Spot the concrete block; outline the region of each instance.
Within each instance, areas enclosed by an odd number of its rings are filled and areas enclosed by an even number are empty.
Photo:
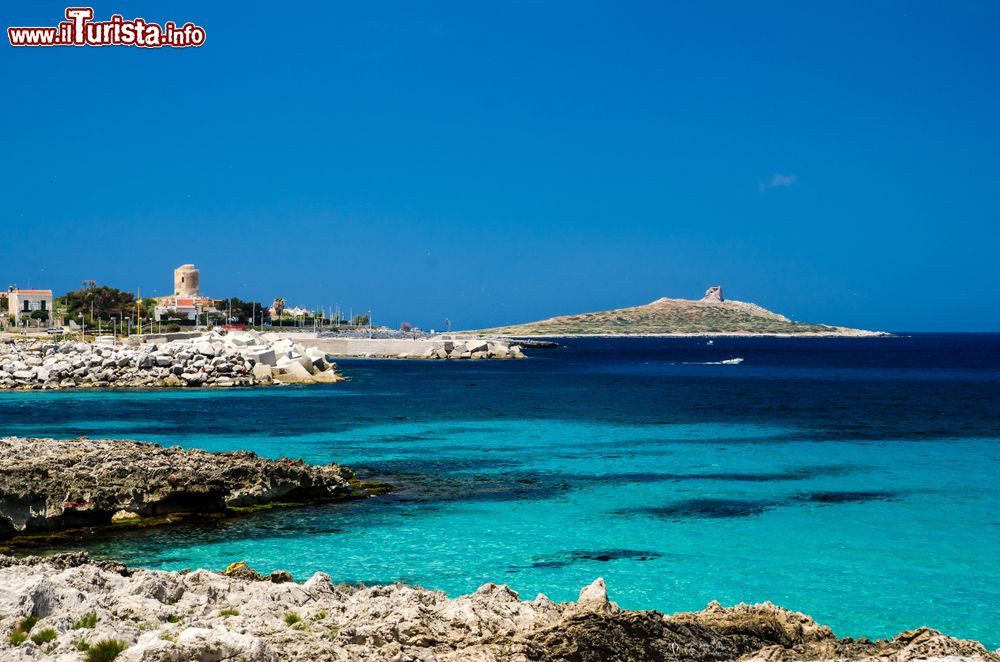
[[[286,383],[310,383],[314,381],[311,374],[297,361],[290,361],[283,366],[279,366],[277,372],[274,376],[275,381]]]

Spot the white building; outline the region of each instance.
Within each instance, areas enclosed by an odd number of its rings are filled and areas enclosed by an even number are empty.
[[[8,308],[9,314],[14,317],[15,324],[23,324],[22,320],[28,319],[30,324],[37,322],[39,326],[49,326],[52,322],[53,312],[52,308],[53,300],[52,290],[30,289],[15,289],[11,288],[8,292]],[[44,320],[40,320],[31,316],[36,311],[44,311],[46,315]]]
[[[206,312],[216,312],[215,300],[205,297],[192,297],[171,296],[160,298],[154,312],[154,319],[159,321],[171,314],[197,321],[199,316]]]

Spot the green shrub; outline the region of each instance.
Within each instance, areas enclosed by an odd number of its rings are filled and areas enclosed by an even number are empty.
[[[18,624],[16,628],[19,631],[26,633],[30,632],[39,619],[37,617],[29,616],[21,619]]]
[[[27,640],[28,634],[37,622],[38,617],[28,616],[21,619],[17,624],[14,630],[10,633],[8,638],[9,642],[12,646],[19,646]],[[53,630],[53,635],[55,634]]]
[[[94,628],[98,620],[97,614],[94,612],[90,612],[85,614],[75,621],[73,623],[71,627],[74,629]]]
[[[86,662],[110,662],[116,658],[127,646],[125,642],[114,639],[105,639],[91,645],[86,652],[84,658]]]
[[[178,623],[182,620],[180,616],[176,614],[170,614],[167,618],[167,622],[174,624]]]
[[[240,614],[239,610],[231,608],[220,610],[219,615],[223,617],[237,616]]]
[[[77,650],[81,652],[87,652],[90,648],[90,644],[84,640],[81,639],[74,642],[74,646]]]
[[[56,639],[58,635],[53,628],[46,628],[37,632],[31,636],[31,639],[36,645],[41,646],[42,644],[50,642]]]
[[[294,625],[302,620],[298,614],[294,612],[287,612],[284,616],[284,620],[286,624],[290,626]]]

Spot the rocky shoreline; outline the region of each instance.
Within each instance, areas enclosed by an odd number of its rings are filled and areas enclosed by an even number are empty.
[[[214,453],[133,441],[77,439],[73,440],[10,438],[0,439],[0,539],[77,528],[141,522],[180,513],[222,513],[280,502],[332,500],[352,496],[352,471],[336,464],[318,466],[291,459],[269,460],[248,451]]]
[[[444,593],[405,585],[365,587],[333,584],[327,574],[317,573],[301,584],[282,571],[264,578],[239,562],[223,573],[204,570],[172,572],[128,568],[116,562],[93,562],[83,552],[45,558],[0,556],[0,653],[4,661],[50,659],[60,662],[86,661],[90,651],[116,652],[119,662],[217,662],[223,660],[254,662],[349,660],[357,662],[554,661],[621,661],[688,660],[698,662],[743,661],[865,660],[903,662],[932,659],[1000,661],[1000,655],[973,641],[955,639],[926,628],[905,632],[888,641],[840,638],[807,616],[766,603],[725,607],[713,602],[704,611],[667,615],[654,611],[626,611],[611,602],[601,578],[581,590],[578,601],[558,604],[541,595],[527,602],[505,585],[487,584],[471,595],[450,599]]]
[[[336,365],[328,362],[322,351],[285,340],[270,342],[255,332],[225,334],[210,332],[192,338],[188,337],[163,342],[128,345],[93,342],[22,340],[0,342],[0,389],[17,389],[24,390],[80,388],[119,388],[241,387],[287,383],[302,384],[343,381],[336,371]]]

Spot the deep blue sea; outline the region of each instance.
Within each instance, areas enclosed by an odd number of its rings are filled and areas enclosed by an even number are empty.
[[[613,599],[626,608],[653,608],[668,612],[701,609],[713,598],[727,604],[767,600],[809,614],[842,636],[886,636],[923,624],[1000,647],[1000,334],[915,334],[886,339],[717,339],[709,346],[704,339],[567,339],[559,350],[529,350],[529,360],[489,362],[341,361],[348,384],[245,390],[0,393],[0,435],[132,438],[213,450],[250,449],[261,454],[347,464],[363,475],[397,484],[395,494],[356,502],[274,511],[212,524],[139,532],[91,545],[92,552],[156,568],[223,567],[243,559],[262,572],[284,567],[301,579],[320,569],[337,580],[371,583],[406,581],[459,595],[490,581],[507,582],[527,600],[542,592],[556,600],[575,599],[580,588],[602,575]],[[739,356],[741,366],[713,363]]]

